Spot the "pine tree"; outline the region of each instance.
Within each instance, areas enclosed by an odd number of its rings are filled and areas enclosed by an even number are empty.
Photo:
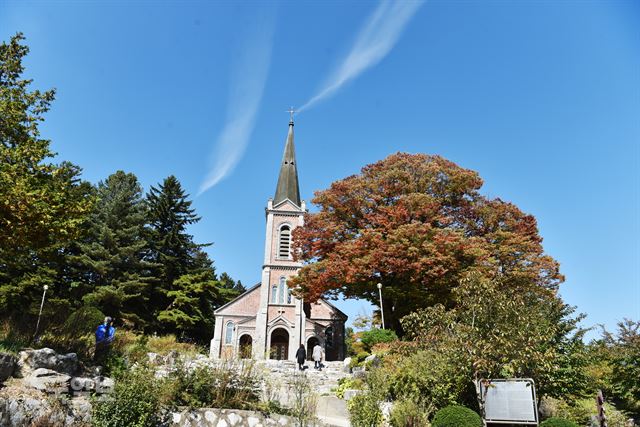
[[[200,220],[191,206],[192,203],[175,176],[169,176],[157,187],[152,187],[147,195],[148,215],[148,221],[150,229],[150,259],[158,265],[155,275],[160,279],[153,288],[151,309],[160,323],[156,327],[163,331],[175,332],[178,323],[168,320],[166,313],[159,317],[160,312],[169,311],[177,295],[169,292],[180,291],[186,281],[181,281],[179,285],[174,286],[175,281],[185,275],[198,275],[200,281],[208,281],[215,280],[215,274],[206,272],[207,268],[203,263],[199,254],[205,245],[194,244],[193,237],[187,231],[188,226]]]
[[[224,271],[220,276],[219,280],[222,287],[226,289],[232,290],[238,295],[245,293],[246,289],[240,280],[236,281],[232,278]]]
[[[78,244],[78,254],[72,258],[77,274],[72,288],[79,289],[85,303],[97,307],[104,313],[117,318],[121,318],[134,327],[141,328],[147,326],[153,317],[146,312],[151,290],[151,284],[155,281],[150,272],[155,265],[146,260],[149,253],[149,246],[145,237],[146,207],[142,198],[142,189],[134,174],[118,171],[99,184],[96,191],[98,202],[91,218],[89,231],[86,239]]]

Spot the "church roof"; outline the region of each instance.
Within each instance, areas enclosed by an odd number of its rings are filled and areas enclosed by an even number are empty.
[[[299,206],[301,206],[300,194],[298,181],[297,166],[295,155],[293,124],[293,119],[289,123],[289,128],[278,180],[276,191],[273,203],[275,205],[287,199]]]

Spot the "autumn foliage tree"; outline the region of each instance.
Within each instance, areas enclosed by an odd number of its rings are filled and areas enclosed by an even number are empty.
[[[535,217],[523,212],[511,203],[483,196],[479,191],[483,183],[479,175],[439,156],[397,153],[381,161],[364,167],[359,174],[334,182],[329,189],[316,192],[312,202],[319,207],[319,212],[306,214],[304,227],[296,228],[294,236],[296,258],[306,263],[292,282],[307,299],[339,295],[366,299],[378,305],[377,283],[383,284],[385,318],[387,325],[402,333],[399,319],[417,309],[440,304],[450,308],[456,303],[452,293],[466,273],[476,272],[489,279],[496,277],[512,286],[535,285],[553,292],[563,280],[558,263],[544,252]]]

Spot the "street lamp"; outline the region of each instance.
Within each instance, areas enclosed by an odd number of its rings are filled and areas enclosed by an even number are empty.
[[[379,289],[380,308],[382,324],[382,329],[385,329],[384,313],[383,308],[382,295],[381,291],[382,287],[382,283],[378,283],[377,285],[378,291]]]
[[[34,336],[34,340],[37,338],[41,316],[45,299],[46,292],[48,289],[48,285],[45,284],[43,287],[43,292],[39,314],[37,322],[36,329]]]

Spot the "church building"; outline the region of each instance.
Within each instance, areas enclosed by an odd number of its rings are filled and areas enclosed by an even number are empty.
[[[302,265],[292,259],[292,231],[303,224],[306,207],[300,196],[294,142],[294,125],[292,116],[290,123],[274,199],[268,199],[266,210],[266,236],[261,281],[241,295],[215,311],[215,328],[209,355],[215,359],[235,356],[258,359],[294,360],[297,349],[304,343],[309,358],[313,347],[318,344],[325,348],[325,360],[342,360],[345,356],[345,324],[347,316],[323,298],[311,304],[293,296],[287,285],[287,280],[299,271]]]

